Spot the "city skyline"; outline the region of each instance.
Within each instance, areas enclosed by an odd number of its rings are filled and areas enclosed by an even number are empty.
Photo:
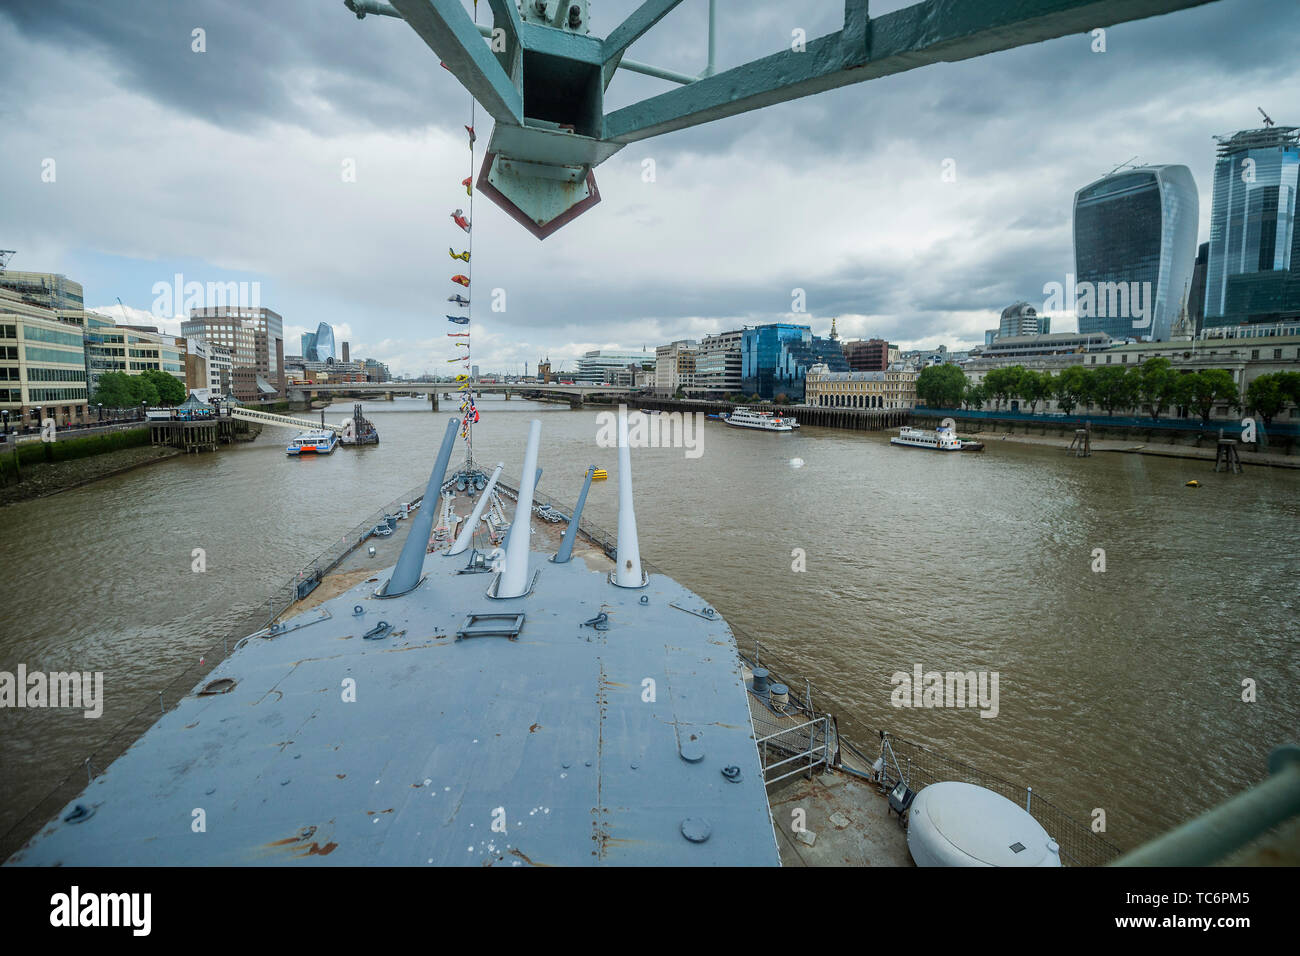
[[[1125,161],[1189,166],[1200,198],[1197,242],[1208,241],[1215,136],[1260,126],[1259,105],[1281,125],[1297,122],[1281,93],[1300,84],[1300,66],[1283,51],[1300,18],[1293,4],[1224,0],[1183,14],[1109,28],[1103,53],[1086,34],[884,80],[875,97],[851,88],[631,147],[600,168],[606,201],[540,248],[487,202],[475,207],[475,360],[486,369],[530,365],[546,354],[570,368],[590,349],[630,349],[770,322],[807,323],[820,335],[837,315],[841,339],[884,338],[905,348],[974,345],[1007,303],[1041,299],[1043,286],[1073,272],[1071,199],[1075,191]],[[182,15],[157,10],[125,32],[130,15],[58,3],[0,14],[0,47],[17,76],[0,172],[33,188],[14,191],[6,247],[19,250],[10,268],[63,273],[85,285],[88,307],[127,322],[169,325],[149,313],[153,285],[179,272],[201,281],[259,281],[262,302],[285,316],[284,338],[291,343],[326,320],[358,355],[372,355],[401,375],[440,371],[442,289],[449,176],[463,177],[463,121],[469,100],[444,71],[428,69],[427,49],[397,23],[333,19],[313,3],[285,4],[282,16],[303,26],[302,49],[269,52],[274,33],[261,19],[251,31],[227,4],[199,4]],[[720,49],[722,65],[781,47],[793,25],[815,36],[839,11],[816,10],[738,22]],[[637,47],[637,56],[678,69],[698,69],[703,50],[679,46],[670,20]],[[609,89],[615,104],[663,84],[622,74]],[[609,2],[592,11],[599,34],[632,4]],[[1278,28],[1258,37],[1231,25],[1264,14]],[[193,23],[207,24],[207,52],[189,50]],[[39,180],[46,157],[58,161],[56,183]],[[508,293],[505,313],[489,310],[494,287]],[[1005,136],[1010,117],[1039,136]],[[808,312],[792,312],[793,289],[805,290]],[[341,182],[340,165],[354,159],[358,181]],[[152,137],[161,148],[137,157],[137,142]],[[1068,332],[1073,319],[1052,311],[1053,327]],[[655,161],[655,182],[642,182],[646,159]],[[873,15],[907,4],[873,4]],[[956,180],[942,179],[951,159]]]

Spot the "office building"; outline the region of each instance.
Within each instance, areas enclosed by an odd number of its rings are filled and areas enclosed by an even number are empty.
[[[11,288],[0,286],[0,412],[7,412],[10,427],[39,426],[44,419],[53,419],[58,427],[87,421],[88,393],[86,383],[86,364],[83,333],[58,320],[54,308],[37,304]]]
[[[655,375],[655,391],[662,395],[674,395],[680,387],[684,392],[694,387],[698,344],[693,340],[680,340],[656,348]]]
[[[1000,338],[1016,336],[1029,336],[1050,334],[1050,317],[1042,316],[1025,300],[1006,307],[1001,313],[999,326],[995,337]],[[988,340],[986,335],[986,344],[992,344]]]
[[[605,384],[613,382],[613,376],[616,372],[625,371],[629,365],[653,364],[656,358],[646,350],[631,351],[604,349],[586,351],[577,361],[577,369],[572,378],[575,383],[584,384]]]
[[[1117,339],[1168,340],[1172,324],[1182,310],[1189,290],[1195,261],[1198,218],[1198,195],[1189,168],[1179,165],[1158,165],[1114,172],[1078,190],[1074,202],[1074,230],[1076,297],[1074,304],[1080,332],[1103,332]]]
[[[1297,190],[1300,185],[1300,128],[1270,126],[1219,138],[1215,167],[1204,305],[1203,328],[1252,323],[1273,323],[1300,318],[1300,230],[1296,229]]]
[[[1209,243],[1205,242],[1199,246],[1193,270],[1187,305],[1188,320],[1194,334],[1199,334],[1204,326],[1205,306],[1205,294],[1208,275]]]
[[[284,390],[284,357],[283,318],[271,309],[233,306],[192,308],[188,319],[182,322],[182,336],[200,338],[230,350],[232,357],[232,380],[234,395],[243,403],[281,396]]]
[[[854,371],[885,371],[890,363],[890,346],[886,340],[874,338],[869,340],[845,342],[842,347],[849,368]]]
[[[761,399],[772,400],[783,394],[790,402],[803,402],[805,379],[808,369],[817,364],[825,364],[829,372],[848,372],[850,368],[839,343],[828,338],[813,335],[810,326],[779,323],[743,329],[742,350],[742,391],[750,395],[757,394]]]
[[[700,343],[696,359],[693,396],[722,396],[738,393],[741,389],[743,332],[739,329],[705,337]]]

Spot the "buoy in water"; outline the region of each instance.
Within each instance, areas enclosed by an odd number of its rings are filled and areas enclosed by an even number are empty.
[[[1190,480],[1185,483],[1185,487],[1199,487],[1199,482],[1196,480]]]

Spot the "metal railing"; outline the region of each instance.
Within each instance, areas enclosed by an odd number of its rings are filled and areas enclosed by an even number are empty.
[[[914,793],[933,783],[953,781],[965,782],[991,790],[1023,808],[1038,821],[1058,845],[1063,865],[1100,866],[1110,863],[1120,855],[1120,849],[1030,787],[1013,783],[965,762],[941,755],[920,744],[905,740],[881,731],[881,755],[884,764],[880,781],[883,788],[890,791],[901,779]]]
[[[1027,810],[1059,845],[1063,864],[1081,866],[1101,866],[1114,861],[1123,851],[1030,787],[1013,783],[965,762],[944,756],[920,744],[905,740],[885,731],[877,731],[880,737],[879,748],[869,748],[856,745],[839,732],[831,716],[834,747],[831,766],[858,776],[869,776],[887,793],[901,779],[915,792],[932,783],[951,781],[969,782],[996,792]],[[742,657],[755,666],[761,665],[769,670],[772,678],[793,687],[805,687],[805,698],[799,705],[810,715],[852,712],[814,686],[810,680],[798,678],[795,671],[780,662],[772,649],[749,637],[733,625]],[[878,778],[869,772],[879,758],[883,765]],[[745,650],[753,647],[752,658]]]
[[[783,727],[773,732],[757,738],[765,782],[768,786],[799,774],[809,777],[817,767],[831,768],[832,755],[832,738],[831,717],[823,716],[801,722],[793,726]],[[792,764],[794,768],[773,777],[773,771]],[[773,755],[790,754],[777,761]]]

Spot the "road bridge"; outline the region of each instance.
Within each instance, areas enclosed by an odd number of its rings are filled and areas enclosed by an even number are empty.
[[[316,396],[329,397],[336,395],[381,395],[388,401],[398,394],[429,394],[433,411],[439,410],[438,397],[444,394],[455,395],[462,382],[389,382],[385,383],[291,384],[287,386],[287,397],[292,401],[305,402]],[[474,393],[504,394],[507,400],[513,395],[555,395],[568,398],[572,407],[581,407],[584,400],[596,395],[629,395],[637,391],[631,387],[603,384],[525,383],[499,383],[477,382],[471,383]]]

